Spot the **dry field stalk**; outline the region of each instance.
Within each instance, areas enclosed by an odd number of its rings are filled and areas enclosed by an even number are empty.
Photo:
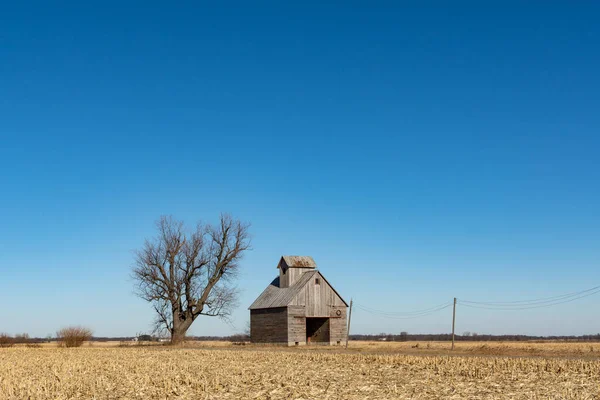
[[[600,343],[594,342],[552,342],[548,341],[528,342],[505,342],[491,341],[469,342],[457,342],[455,351],[450,352],[451,344],[447,342],[423,341],[397,342],[375,341],[350,341],[349,352],[356,352],[368,354],[448,355],[485,356],[512,356],[567,357],[586,358],[584,359],[600,358]],[[207,348],[266,349],[272,348],[271,346],[244,344],[243,347],[228,341],[192,341],[185,344],[185,348]],[[95,348],[152,346],[163,347],[164,343],[151,342],[115,341],[105,342],[87,342],[82,346]],[[340,347],[335,346],[327,347],[308,348],[304,347],[295,348],[276,347],[272,349],[295,351],[310,351],[314,349],[320,352],[341,352]],[[41,347],[53,348],[58,346],[58,342],[40,343]],[[27,347],[17,343],[14,347]]]
[[[386,353],[425,354],[493,355],[504,356],[532,356],[555,357],[569,357],[600,358],[600,343],[594,342],[561,342],[539,341],[509,342],[489,341],[457,342],[455,352],[450,352],[451,344],[447,342],[415,342],[354,341],[350,343],[350,348],[363,352],[382,352]]]
[[[526,358],[420,356],[389,354],[334,353],[329,351],[283,351],[275,349],[202,349],[149,347],[107,348],[82,347],[73,349],[47,348],[32,349],[22,348],[0,349],[0,399],[241,399],[546,399],[600,399],[600,360]]]

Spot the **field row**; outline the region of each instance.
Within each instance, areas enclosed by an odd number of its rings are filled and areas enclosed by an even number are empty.
[[[568,359],[424,356],[359,354],[343,354],[327,352],[290,352],[271,350],[221,350],[152,348],[129,348],[30,349],[22,348],[0,350],[0,399],[70,399],[74,398],[119,399],[228,399],[249,398],[272,399],[434,399],[440,398],[505,399],[600,399],[600,362]]]

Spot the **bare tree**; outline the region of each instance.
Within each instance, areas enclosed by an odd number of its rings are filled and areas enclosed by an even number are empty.
[[[157,222],[158,235],[155,239],[146,241],[142,249],[136,252],[133,276],[136,282],[138,296],[152,304],[157,315],[155,330],[158,332],[167,330],[171,335],[171,343],[176,344],[183,341],[186,333],[198,316],[202,315],[228,318],[232,310],[237,304],[237,289],[231,284],[238,271],[240,261],[246,250],[250,249],[249,225],[223,214],[217,226],[198,224],[193,232],[187,233],[183,222],[170,217],[161,217]]]

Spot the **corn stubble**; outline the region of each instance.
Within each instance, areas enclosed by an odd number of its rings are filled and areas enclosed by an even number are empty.
[[[600,399],[600,360],[524,358],[425,356],[333,353],[329,352],[289,352],[266,349],[248,350],[224,350],[144,348],[84,348],[73,349],[47,348],[39,349],[13,348],[0,350],[0,399],[237,399],[242,398],[265,399],[540,399]]]

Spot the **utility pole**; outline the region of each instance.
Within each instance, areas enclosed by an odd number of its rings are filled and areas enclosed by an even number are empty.
[[[348,322],[347,331],[347,336],[345,349],[346,348],[347,350],[348,346],[349,337],[350,331],[350,327],[352,311],[353,301],[351,298],[350,306]]]
[[[457,300],[458,299],[454,298],[453,307],[452,330],[452,345],[451,350],[454,350],[455,342],[455,324],[456,308]]]

